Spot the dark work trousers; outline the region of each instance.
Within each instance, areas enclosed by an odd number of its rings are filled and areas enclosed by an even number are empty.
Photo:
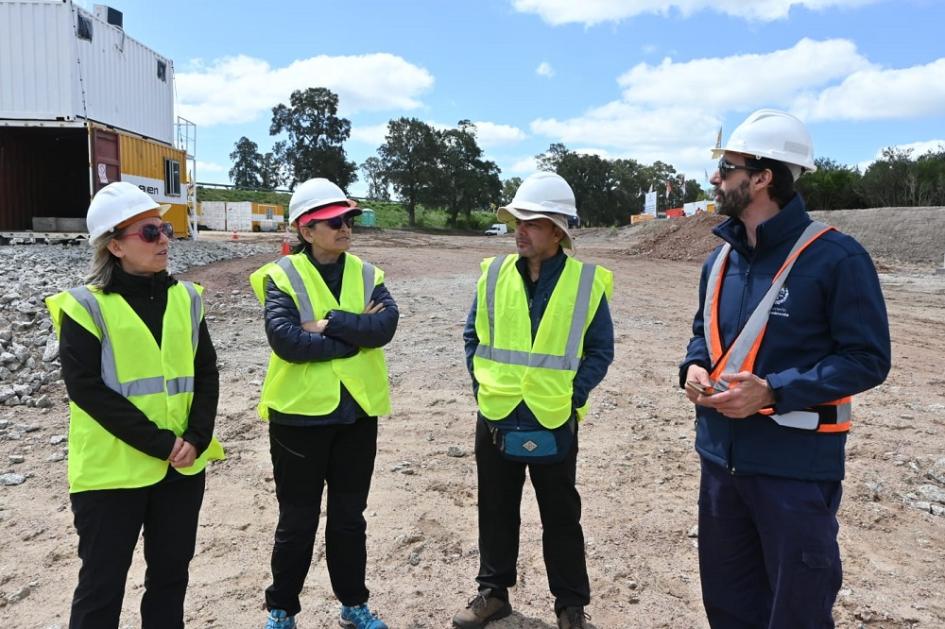
[[[180,629],[184,627],[183,606],[189,577],[188,568],[194,554],[199,513],[205,488],[205,472],[186,477],[172,472],[170,477],[154,485],[133,489],[92,490],[70,494],[75,527],[79,538],[78,554],[81,560],[78,583],[73,596],[69,629],[114,629],[118,627],[127,575],[139,535],[143,527],[144,555],[146,562],[145,589],[140,608],[142,629]]]
[[[365,603],[370,596],[365,584],[366,552],[366,523],[363,515],[367,502],[376,453],[377,419],[365,416],[352,424],[300,427],[269,423],[270,448],[279,507],[279,517],[271,560],[273,579],[265,594],[267,609],[284,609],[292,617],[301,610],[299,596],[311,564],[323,490],[327,483],[326,562],[334,594],[344,606],[355,606]]]
[[[703,600],[709,622],[713,629],[822,629],[834,627],[831,610],[842,582],[841,561],[837,542],[838,524],[836,517],[842,494],[841,481],[806,481],[762,475],[732,475],[722,466],[703,460],[699,501],[699,558]]]
[[[554,597],[556,613],[565,607],[588,605],[590,598],[590,588],[585,559],[584,537],[581,525],[581,501],[576,486],[577,435],[570,454],[561,462],[529,464],[506,460],[494,444],[484,419],[477,420],[475,450],[477,467],[480,568],[477,579],[480,591],[491,588],[497,597],[508,600],[507,588],[516,585],[520,527],[520,507],[526,468],[536,494],[542,526],[542,547],[550,590]]]

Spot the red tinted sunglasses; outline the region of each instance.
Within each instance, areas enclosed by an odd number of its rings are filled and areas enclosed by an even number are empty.
[[[143,225],[139,231],[122,234],[119,238],[121,239],[134,236],[139,238],[146,243],[153,243],[157,242],[162,234],[171,239],[174,235],[174,229],[173,225],[167,222],[163,222],[159,224],[150,223]]]
[[[329,219],[319,220],[315,220],[308,223],[308,227],[318,223],[323,223],[333,230],[340,230],[343,225],[346,225],[349,229],[353,227],[354,221],[354,216],[342,215],[344,216],[337,216]]]

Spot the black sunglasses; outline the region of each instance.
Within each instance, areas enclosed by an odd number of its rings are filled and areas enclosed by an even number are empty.
[[[725,180],[728,174],[730,174],[738,170],[743,170],[751,172],[760,172],[767,169],[753,166],[741,165],[733,164],[724,157],[719,159],[717,168],[721,179]]]
[[[134,236],[139,238],[146,243],[153,243],[157,242],[162,234],[169,239],[173,238],[174,234],[174,229],[173,225],[167,222],[163,222],[159,224],[150,223],[143,225],[139,231],[122,234],[119,238],[124,238]]]
[[[340,230],[345,224],[349,229],[353,227],[355,217],[347,215],[343,215],[342,216],[338,216],[328,219],[310,221],[307,226],[312,226],[317,223],[323,223],[333,230]]]

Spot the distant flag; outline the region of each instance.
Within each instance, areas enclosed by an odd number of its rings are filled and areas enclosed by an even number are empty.
[[[706,169],[705,171],[704,169],[705,180],[708,181],[709,181],[709,176]]]

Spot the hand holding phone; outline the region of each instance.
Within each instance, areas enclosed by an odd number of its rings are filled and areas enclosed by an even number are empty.
[[[718,392],[717,390],[709,386],[705,386],[696,381],[689,380],[684,384],[688,390],[699,395],[710,396]]]

